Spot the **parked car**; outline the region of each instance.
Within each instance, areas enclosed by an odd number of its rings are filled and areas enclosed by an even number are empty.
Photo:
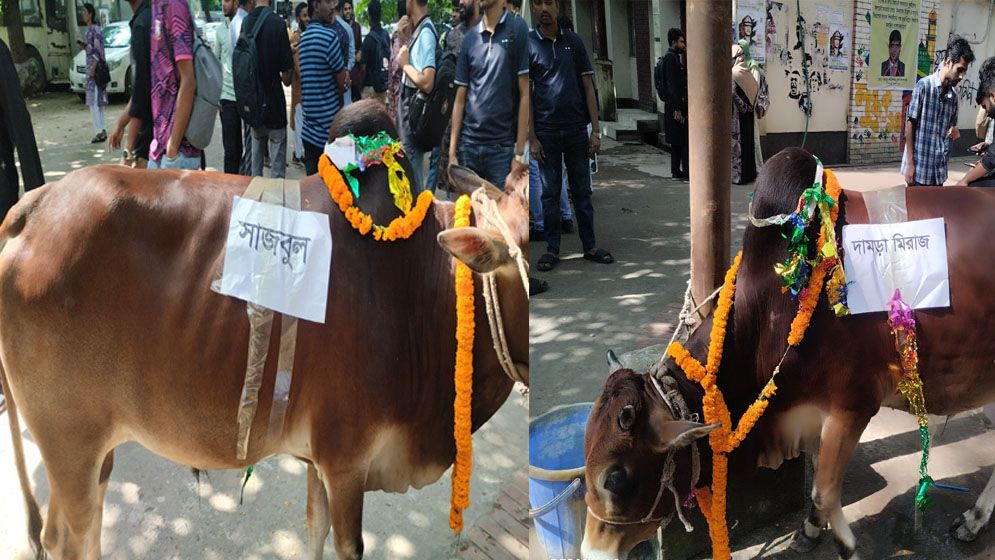
[[[110,72],[111,80],[107,87],[108,93],[123,93],[130,98],[132,79],[130,48],[131,33],[128,21],[108,23],[102,29],[105,51],[105,55]],[[85,50],[81,50],[74,58],[69,73],[71,91],[79,94],[81,98],[85,99],[86,84],[86,55]]]

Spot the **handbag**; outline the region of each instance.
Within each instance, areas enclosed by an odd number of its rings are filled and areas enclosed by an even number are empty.
[[[110,70],[105,60],[101,59],[96,61],[94,69],[94,79],[96,84],[99,89],[106,89],[106,86],[111,82]]]

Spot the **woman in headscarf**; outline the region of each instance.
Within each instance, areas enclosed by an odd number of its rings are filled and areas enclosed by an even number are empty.
[[[98,61],[105,61],[104,42],[101,27],[97,25],[94,5],[90,3],[83,3],[83,17],[87,28],[84,41],[80,42],[80,46],[86,51],[86,87],[85,102],[90,108],[96,134],[91,143],[105,142],[107,138],[104,115],[104,109],[108,104],[108,97],[106,89],[99,87],[96,82],[95,75],[96,66]]]
[[[757,68],[752,72],[749,65],[748,43],[744,49],[744,40],[732,46],[732,90],[731,157],[731,176],[733,184],[742,184],[752,182],[756,177],[758,167],[762,161],[758,154],[759,144],[756,131],[755,120],[758,116],[762,117],[768,105],[766,91],[761,97],[761,84],[766,85]]]

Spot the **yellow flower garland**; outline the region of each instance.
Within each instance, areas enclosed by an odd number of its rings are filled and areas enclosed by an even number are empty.
[[[728,560],[731,556],[726,518],[726,498],[728,455],[743,441],[763,414],[777,389],[774,379],[777,369],[759,395],[743,415],[734,430],[732,426],[731,414],[716,383],[716,377],[720,365],[729,316],[732,308],[736,277],[742,256],[742,249],[736,256],[725,277],[713,315],[713,322],[706,363],[704,366],[688,352],[681,343],[676,342],[669,346],[667,352],[684,372],[688,379],[699,383],[705,391],[703,399],[703,413],[706,424],[719,423],[720,427],[709,434],[709,441],[713,454],[712,488],[703,487],[695,490],[695,495],[709,526],[714,560]],[[803,295],[799,299],[799,308],[792,322],[787,341],[790,346],[797,346],[803,340],[822,291],[822,283],[827,273],[827,267],[820,263],[815,266]],[[838,211],[841,188],[832,171],[826,170],[826,192],[836,202],[831,209],[831,225],[835,227]],[[824,229],[818,239],[817,254],[822,255],[826,237]]]
[[[367,235],[372,229],[374,238],[379,241],[393,241],[399,239],[407,239],[420,227],[435,196],[428,189],[419,194],[415,206],[396,218],[387,226],[382,226],[374,223],[371,216],[363,212],[355,205],[353,196],[338,170],[327,156],[323,154],[319,160],[319,172],[331,196],[353,228],[357,230],[361,235]]]
[[[457,323],[456,330],[457,345],[455,371],[456,396],[454,403],[454,434],[456,445],[456,456],[452,472],[452,486],[450,520],[450,527],[459,534],[463,527],[462,511],[469,506],[469,486],[472,467],[471,404],[472,389],[474,324],[474,287],[472,273],[467,265],[457,260],[455,274]],[[468,227],[471,209],[469,196],[463,195],[457,200],[454,221],[454,228]]]

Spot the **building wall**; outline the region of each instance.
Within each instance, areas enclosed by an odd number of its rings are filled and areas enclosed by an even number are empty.
[[[869,60],[872,0],[855,0],[853,22],[853,58],[852,93],[850,102],[848,122],[848,160],[852,163],[872,163],[900,161],[903,142],[905,110],[911,98],[911,90],[894,90],[873,88],[868,85],[866,67],[873,62]],[[941,32],[939,22],[940,18],[935,0],[921,0],[918,43],[923,42],[929,52],[929,57],[933,58],[935,50],[944,47],[933,47],[932,43],[938,44],[946,34]]]
[[[629,99],[634,100],[638,98],[637,70],[635,55],[630,55],[628,14],[627,5],[630,0],[605,0],[606,15],[606,25],[609,30],[608,40],[609,57],[613,64],[613,72],[616,98]]]

